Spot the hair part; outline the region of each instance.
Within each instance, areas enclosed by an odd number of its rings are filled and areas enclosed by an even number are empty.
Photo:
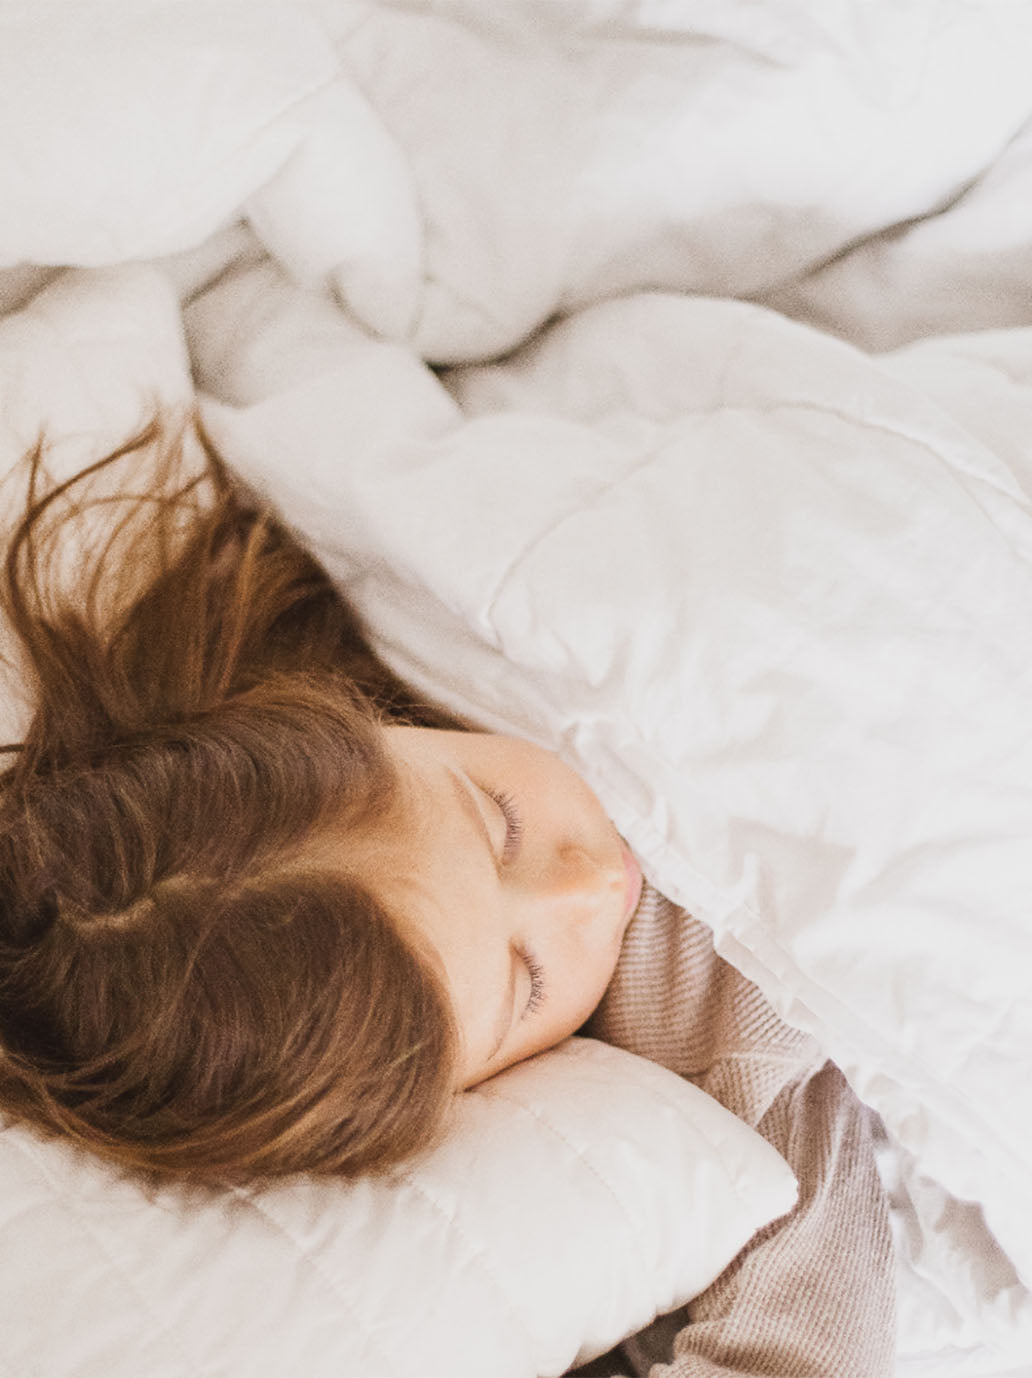
[[[266,508],[235,484],[201,431],[152,423],[126,444],[66,483],[43,485],[42,444],[27,457],[26,507],[9,544],[0,594],[29,669],[37,706],[28,733],[0,782],[0,1110],[143,1173],[215,1183],[244,1181],[302,1171],[346,1174],[383,1169],[436,1140],[451,1100],[458,1034],[441,977],[385,908],[345,867],[348,832],[388,826],[398,787],[381,738],[384,717],[455,725],[420,704],[371,652],[356,616],[318,565]],[[101,513],[108,526],[78,576],[78,596],[56,577],[68,532]],[[341,838],[342,866],[332,873],[304,866],[304,841],[331,826]],[[147,459],[144,491],[128,498],[127,471]],[[97,478],[117,483],[116,497],[88,495]],[[198,436],[199,461],[186,449]]]

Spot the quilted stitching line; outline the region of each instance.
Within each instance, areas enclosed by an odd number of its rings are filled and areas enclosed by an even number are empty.
[[[297,1251],[298,1255],[326,1287],[330,1294],[337,1298],[361,1330],[369,1347],[381,1356],[385,1367],[377,1372],[384,1375],[389,1372],[404,1378],[392,1365],[388,1357],[373,1339],[360,1313],[339,1284],[317,1261],[295,1236],[289,1228],[273,1216],[253,1197],[240,1188],[233,1188],[233,1194],[255,1212],[278,1234],[289,1241]]]
[[[476,1246],[459,1224],[454,1215],[407,1171],[399,1174],[410,1187],[445,1223],[449,1231],[463,1242],[480,1265],[484,1275],[501,1301],[504,1309],[510,1316],[517,1331],[521,1333],[528,1350],[532,1350],[532,1332],[509,1298],[490,1263],[485,1248]]]
[[[737,402],[726,398],[709,406],[684,409],[683,416],[700,419],[731,411],[771,415],[785,411],[801,411],[834,417],[855,428],[887,435],[923,450],[958,481],[958,474],[983,483],[1010,498],[1014,496],[992,479],[967,464],[956,463],[927,440],[903,427],[875,417],[861,417],[829,404],[803,398],[772,402]],[[637,455],[624,472],[613,478],[599,482],[590,498],[561,512],[522,549],[517,553],[497,578],[488,609],[488,616],[493,626],[496,607],[516,572],[532,553],[574,517],[595,506],[600,499],[655,462],[665,446],[661,443],[649,447],[646,455]],[[968,490],[984,519],[995,529],[1000,530],[975,494]],[[733,356],[725,367],[725,379],[732,372]],[[1005,534],[1000,532],[1001,537],[1010,545]]]
[[[487,619],[495,634],[496,644],[502,645],[495,624],[497,606],[520,567],[537,549],[547,541],[569,521],[594,507],[604,497],[641,471],[651,467],[662,447],[649,446],[645,455],[636,455],[623,472],[612,478],[597,481],[595,490],[587,500],[569,504],[563,511],[559,513],[520,550],[515,554],[496,579],[487,610]]]
[[[184,1346],[180,1338],[161,1317],[145,1294],[136,1286],[129,1273],[109,1250],[101,1234],[79,1211],[71,1194],[63,1190],[56,1175],[45,1162],[42,1155],[33,1154],[28,1146],[16,1137],[12,1140],[17,1151],[22,1154],[55,1191],[81,1229],[83,1234],[107,1262],[113,1274],[119,1278],[126,1290],[134,1297],[154,1323],[156,1333],[169,1341],[171,1347],[178,1352],[185,1366],[183,1371],[187,1378],[196,1378],[200,1370],[195,1359]]]
[[[640,1263],[647,1270],[647,1259],[639,1241],[641,1232],[636,1228],[636,1223],[613,1185],[586,1156],[585,1151],[572,1143],[569,1138],[539,1112],[517,1100],[484,1086],[480,1091],[496,1102],[508,1105],[529,1117],[563,1145],[588,1171],[612,1199],[630,1227],[630,1231]],[[664,1097],[667,1104],[672,1105],[668,1098]]]

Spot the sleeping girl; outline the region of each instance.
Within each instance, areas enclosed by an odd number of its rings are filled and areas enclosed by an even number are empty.
[[[149,1178],[224,1185],[299,1173],[350,1176],[384,1169],[432,1145],[445,1130],[451,1097],[581,1029],[662,1063],[701,1086],[778,1147],[800,1179],[796,1209],[759,1233],[720,1278],[683,1312],[657,1323],[592,1372],[653,1371],[653,1378],[732,1374],[804,1378],[874,1378],[891,1372],[894,1335],[893,1260],[884,1198],[875,1167],[876,1121],[810,1039],[781,1023],[756,988],[716,955],[705,927],[652,890],[591,789],[556,756],[520,740],[481,733],[416,698],[371,652],[355,615],[308,552],[231,476],[204,437],[201,470],[186,460],[182,434],[155,424],[67,483],[48,482],[41,448],[27,459],[27,504],[10,537],[3,598],[37,697],[25,741],[9,744],[2,796],[3,917],[0,932],[0,1110]],[[63,589],[57,541],[102,501],[91,496],[96,479],[118,484],[117,522]]]

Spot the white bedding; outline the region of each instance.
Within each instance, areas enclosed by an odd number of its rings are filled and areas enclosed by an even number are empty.
[[[1006,0],[834,1],[510,4],[109,4],[0,6],[0,114],[14,135],[0,151],[2,293],[14,308],[47,279],[46,265],[156,260],[154,267],[62,280],[0,336],[3,454],[11,458],[41,422],[97,445],[133,425],[140,386],[181,402],[200,389],[206,422],[229,458],[268,492],[352,591],[398,669],[456,708],[556,747],[590,779],[657,885],[713,926],[720,951],[759,983],[787,1019],[814,1032],[886,1123],[901,1272],[900,1378],[1021,1375],[1032,1371],[1032,1001],[1027,990],[1032,921],[1032,113],[1032,9]],[[116,331],[135,321],[125,358],[103,328],[105,299]],[[194,373],[187,377],[177,298]],[[115,351],[98,374],[98,340]]]

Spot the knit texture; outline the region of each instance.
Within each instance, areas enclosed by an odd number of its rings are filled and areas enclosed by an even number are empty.
[[[660,1378],[884,1378],[892,1373],[895,1342],[894,1260],[885,1195],[875,1167],[874,1145],[882,1131],[878,1117],[856,1098],[838,1069],[824,1058],[814,1039],[785,1025],[756,987],[715,953],[709,929],[648,887],[627,935],[616,976],[586,1032],[660,1063],[693,1082],[754,1128],[784,1156],[799,1179],[800,1197],[793,1211],[759,1232],[707,1292],[619,1347],[613,1369],[592,1366],[592,1372],[626,1372]]]

